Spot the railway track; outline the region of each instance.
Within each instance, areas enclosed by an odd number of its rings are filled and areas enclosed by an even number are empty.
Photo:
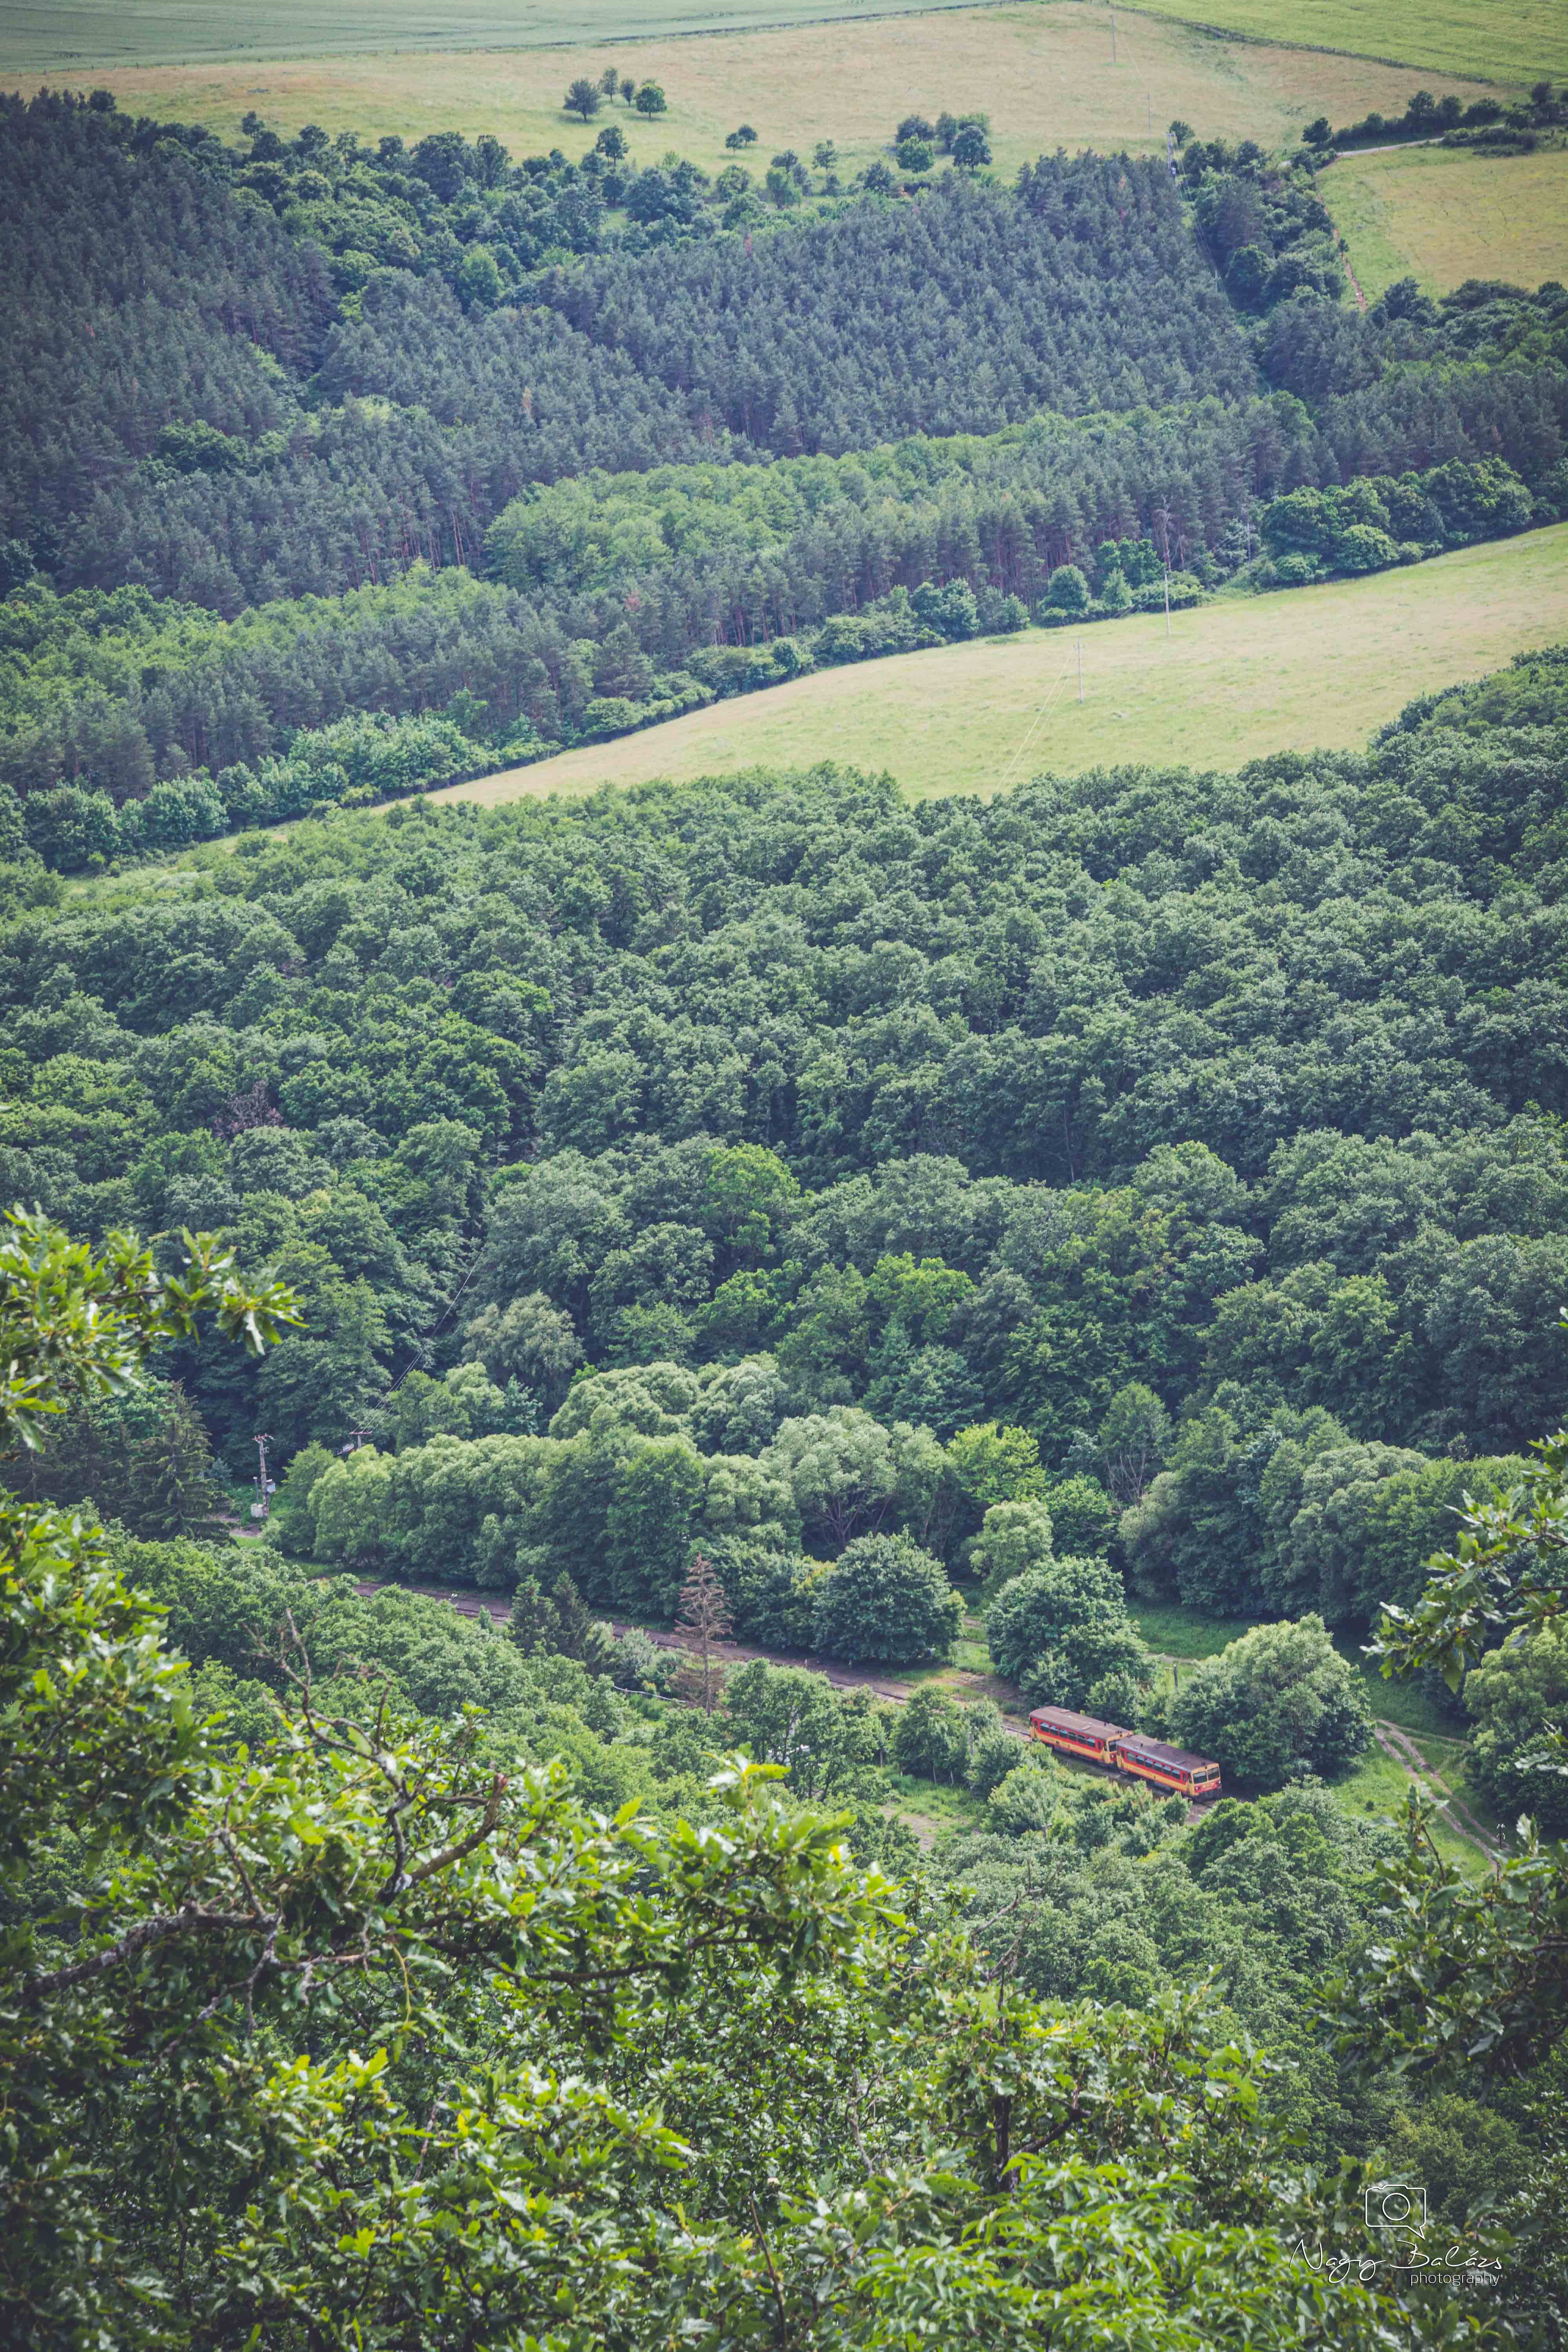
[[[871,1672],[825,1661],[811,1654],[796,1654],[728,1642],[714,1644],[714,1654],[723,1664],[738,1665],[758,1660],[775,1665],[796,1666],[822,1675],[835,1689],[863,1689],[894,1705],[905,1705],[913,1695],[913,1688]],[[367,1600],[382,1590],[421,1591],[426,1597],[443,1600],[469,1620],[488,1615],[500,1625],[510,1622],[510,1601],[468,1588],[401,1585],[375,1580],[356,1580],[355,1591]],[[1118,1786],[1126,1786],[1125,1777],[1089,1759],[1074,1758],[1073,1764]],[[1007,1732],[1024,1745],[1030,1739],[1027,1721],[1002,1708],[1002,1722]],[[1186,1818],[1189,1823],[1203,1819],[1219,1799],[1211,1797],[1189,1801]],[[673,1633],[644,1628],[657,1646],[669,1650],[680,1647]],[[986,1696],[984,1677],[959,1669],[958,1680],[972,1686],[975,1696]],[[618,1636],[629,1630],[626,1623],[610,1620]]]
[[[864,1688],[895,1705],[907,1704],[913,1689],[869,1671],[826,1663],[813,1655],[770,1650],[734,1642],[714,1644],[715,1654],[726,1664],[742,1664],[758,1659],[775,1665],[797,1666],[821,1675],[837,1689]],[[1379,1720],[1373,1727],[1380,1747],[1419,1783],[1430,1785],[1445,1804],[1453,1828],[1495,1864],[1500,1850],[1404,1733],[1396,1726]],[[468,1588],[392,1583],[388,1580],[360,1580],[353,1589],[367,1600],[382,1590],[416,1591],[443,1601],[471,1620],[485,1614],[500,1625],[510,1622],[510,1601]],[[1186,1818],[1189,1824],[1203,1819],[1227,1792],[1189,1801]],[[1026,1721],[1002,1709],[1005,1729],[1022,1743],[1029,1738]],[[1085,1769],[1119,1786],[1126,1784],[1123,1776],[1087,1759],[1074,1759]],[[984,1678],[961,1669],[957,1680],[972,1688],[975,1696],[985,1696]],[[672,1633],[645,1629],[658,1647],[670,1649],[680,1647]],[[627,1624],[611,1620],[617,1635],[626,1633]]]

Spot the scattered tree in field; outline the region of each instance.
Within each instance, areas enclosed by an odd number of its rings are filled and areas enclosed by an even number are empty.
[[[601,94],[607,99],[613,99],[616,93],[618,86],[617,69],[613,67],[608,67],[603,70],[599,78],[598,86]]]
[[[587,77],[579,77],[571,83],[563,102],[566,110],[578,114],[585,121],[599,111],[601,94],[598,86]]]
[[[838,161],[837,146],[832,140],[823,140],[816,144],[813,153],[813,161],[816,167],[825,171],[831,171]]]
[[[954,164],[961,169],[971,171],[980,169],[992,162],[992,151],[984,131],[977,123],[966,122],[959,128],[953,139],[951,151]]]
[[[689,1661],[680,1673],[680,1687],[687,1696],[695,1697],[710,1717],[723,1686],[724,1668],[714,1654],[715,1644],[728,1638],[732,1629],[725,1589],[708,1557],[700,1549],[695,1553],[681,1590],[674,1631]]]
[[[624,103],[629,106],[632,102],[636,89],[636,82],[629,77],[623,77],[619,84],[620,94]]]
[[[900,141],[896,150],[896,159],[901,171],[917,175],[929,172],[934,161],[933,150],[927,141],[915,137],[908,137]]]
[[[932,142],[937,135],[932,124],[918,114],[911,114],[900,121],[895,133],[895,146],[910,139],[917,139],[926,142]]]
[[[723,1716],[729,1738],[744,1746],[756,1760],[786,1767],[795,1794],[805,1799],[818,1799],[840,1788],[885,1748],[886,1735],[876,1704],[867,1693],[839,1694],[821,1673],[752,1660],[729,1677],[724,1695]]]
[[[1064,1774],[1049,1752],[1036,1745],[1019,1753],[1012,1768],[989,1792],[989,1809],[997,1826],[1009,1835],[1021,1836],[1044,1831],[1051,1825],[1062,1802]]]
[[[755,144],[759,136],[756,131],[748,124],[742,124],[726,137],[725,145],[727,149],[742,149]]]
[[[634,103],[637,110],[647,118],[667,111],[667,100],[662,88],[652,80],[643,82],[637,89]]]
[[[621,161],[628,152],[626,136],[618,125],[612,123],[601,129],[595,139],[595,150],[612,162]]]
[[[1172,121],[1169,126],[1169,133],[1178,149],[1186,144],[1194,136],[1193,128],[1180,118]]]

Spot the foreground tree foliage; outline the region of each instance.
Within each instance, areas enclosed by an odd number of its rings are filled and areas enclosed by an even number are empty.
[[[473,1711],[438,1726],[352,1676],[321,1688],[290,1616],[269,1664],[289,1695],[268,1736],[236,1748],[218,1719],[200,1720],[154,1605],[121,1580],[98,1530],[5,1497],[0,1508],[5,1633],[0,1744],[5,1897],[0,2024],[6,2095],[0,2295],[14,2338],[40,2346],[622,2346],[773,2343],[891,2346],[932,2328],[995,2344],[1310,2345],[1394,2347],[1412,2316],[1289,2253],[1255,2131],[1257,2091],[1244,2050],[1213,2043],[1193,2008],[1050,2016],[982,1975],[963,1939],[847,1860],[840,1820],[792,1803],[744,1760],[719,1773],[706,1828],[587,1812],[560,1768],[508,1769]],[[98,1258],[25,1219],[3,1255],[6,1435],[24,1436],[71,1391],[124,1382],[140,1351],[213,1303],[222,1324],[268,1344],[291,1308],[287,1293],[241,1291],[222,1258],[198,1243],[189,1273],[163,1283],[127,1244]],[[1421,2315],[1424,2344],[1476,2341],[1471,2323],[1437,2303]]]

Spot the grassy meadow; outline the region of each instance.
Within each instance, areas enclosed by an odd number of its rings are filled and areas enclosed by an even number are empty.
[[[634,161],[645,165],[673,151],[713,173],[729,160],[723,138],[744,121],[760,133],[750,164],[786,146],[807,157],[820,140],[836,142],[845,179],[888,148],[895,123],[910,110],[988,111],[996,168],[1006,178],[1044,149],[1163,148],[1166,123],[1179,116],[1209,135],[1293,146],[1304,123],[1325,111],[1336,121],[1404,110],[1415,83],[1406,68],[1215,37],[1184,25],[1118,14],[1114,58],[1107,11],[1076,1],[905,16],[894,34],[875,19],[878,0],[854,0],[854,15],[805,28],[787,22],[808,12],[770,3],[776,30],[671,37],[650,10],[648,36],[604,46],[591,15],[578,18],[571,47],[464,53],[455,41],[439,52],[209,60],[194,47],[184,64],[132,67],[117,54],[68,67],[69,80],[107,79],[127,110],[200,121],[236,140],[241,117],[254,109],[286,136],[312,121],[329,131],[418,137],[441,129],[495,132],[516,156],[559,148],[575,156],[594,135],[560,103],[571,78],[615,63],[621,74],[660,82],[669,110],[649,121],[616,102],[603,115],[626,130]],[[0,79],[28,86],[0,26]],[[1479,83],[1427,77],[1436,94],[1479,95]],[[397,36],[395,8],[378,38],[390,47]]]
[[[836,20],[846,14],[846,0],[586,0],[570,10],[558,0],[263,0],[240,11],[208,0],[9,0],[0,17],[0,72],[59,74],[96,68],[184,66],[206,61],[339,57],[371,51],[447,52],[669,41],[670,37]],[[1262,43],[1370,58],[1421,70],[1526,85],[1542,75],[1568,76],[1568,13],[1550,0],[1382,0],[1373,8],[1355,0],[1142,0],[1139,10],[1117,10],[1119,50],[1152,56],[1152,20],[1170,20]],[[852,20],[894,15],[910,21],[922,13],[918,0],[852,0]],[[1059,0],[1052,14],[1079,16],[1109,43],[1109,10],[1095,0]]]
[[[913,799],[950,791],[994,792],[1033,774],[1144,761],[1228,769],[1279,748],[1358,747],[1414,695],[1504,666],[1515,651],[1568,639],[1568,524],[1461,551],[1405,570],[1264,596],[1226,598],[1173,616],[1133,616],[1072,630],[1034,631],[819,672],[769,691],[725,701],[658,728],[453,788],[432,797],[494,802],[755,767],[805,767],[826,757],[894,774]],[[1084,696],[1079,702],[1075,652],[1081,634]]]
[[[1430,292],[1440,295],[1469,278],[1496,278],[1531,289],[1568,269],[1568,149],[1551,149],[1522,156],[1495,157],[1426,144],[1341,155],[1319,182],[1319,189],[1347,244],[1356,280],[1369,302],[1397,278],[1414,276]]]
[[[1384,0],[1369,6],[1364,0],[1141,0],[1140,14],[1195,23],[1264,42],[1289,42],[1398,61],[1432,72],[1472,74],[1496,81],[1527,85],[1542,77],[1568,77],[1568,11],[1552,0]]]

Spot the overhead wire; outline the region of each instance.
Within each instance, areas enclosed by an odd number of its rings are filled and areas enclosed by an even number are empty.
[[[997,788],[1001,790],[1005,788],[1043,720],[1047,717],[1068,675],[1072,658],[1069,654],[1064,660],[1060,672],[1040,704],[1027,731]]]

